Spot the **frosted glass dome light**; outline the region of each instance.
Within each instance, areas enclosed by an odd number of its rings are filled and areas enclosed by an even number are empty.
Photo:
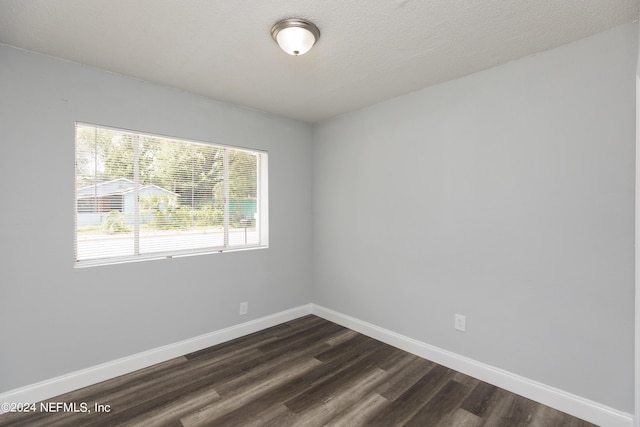
[[[273,38],[286,53],[296,56],[301,55],[309,51],[319,38],[320,34],[319,28],[309,21],[298,19],[285,19],[277,23],[272,27],[271,32]]]

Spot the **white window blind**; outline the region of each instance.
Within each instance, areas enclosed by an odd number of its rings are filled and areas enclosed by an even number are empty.
[[[167,257],[266,246],[268,237],[267,153],[234,147],[188,141],[78,123],[76,127],[75,178],[75,266],[107,264],[141,259]]]

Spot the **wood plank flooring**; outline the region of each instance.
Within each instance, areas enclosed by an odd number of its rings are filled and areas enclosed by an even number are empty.
[[[453,426],[457,427],[498,426],[512,427],[523,426],[593,426],[586,422],[400,350],[315,316],[308,316],[60,396],[47,401],[57,412],[38,411],[31,413],[8,413],[0,416],[0,426],[201,426],[306,426]],[[95,404],[109,405],[109,412],[96,413]],[[67,401],[68,408],[54,406]]]

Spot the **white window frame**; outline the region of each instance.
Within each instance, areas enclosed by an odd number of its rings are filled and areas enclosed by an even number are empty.
[[[225,198],[224,245],[183,250],[175,250],[119,256],[109,256],[101,258],[78,260],[78,199],[76,195],[77,188],[74,180],[74,267],[78,268],[116,264],[149,260],[166,259],[177,257],[259,249],[269,248],[269,226],[268,151],[225,144],[214,143],[152,133],[94,124],[83,122],[76,122],[74,129],[74,160],[77,160],[77,145],[75,129],[79,126],[84,126],[146,136],[173,140],[186,143],[210,145],[217,148],[224,148],[249,152],[257,155],[257,183],[256,220],[255,224],[259,238],[258,244],[235,245],[228,245],[229,221],[229,204],[227,176],[228,172],[226,164],[224,169],[225,175]],[[138,251],[140,237],[136,232],[134,245]],[[74,165],[74,178],[77,172]]]

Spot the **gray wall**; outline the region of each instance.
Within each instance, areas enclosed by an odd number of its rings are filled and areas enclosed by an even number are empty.
[[[638,40],[636,24],[628,24],[581,41],[331,119],[314,127],[314,237],[314,302],[405,335],[630,413],[633,409],[635,72]],[[467,315],[467,333],[454,331],[454,312]]]
[[[0,236],[0,392],[29,384],[209,332],[311,302],[311,175],[311,131],[309,125],[218,102],[172,89],[0,45]],[[268,150],[270,171],[270,248],[266,249],[80,269],[73,269],[74,121],[85,122],[211,142]],[[249,315],[238,317],[239,302],[249,301]]]

